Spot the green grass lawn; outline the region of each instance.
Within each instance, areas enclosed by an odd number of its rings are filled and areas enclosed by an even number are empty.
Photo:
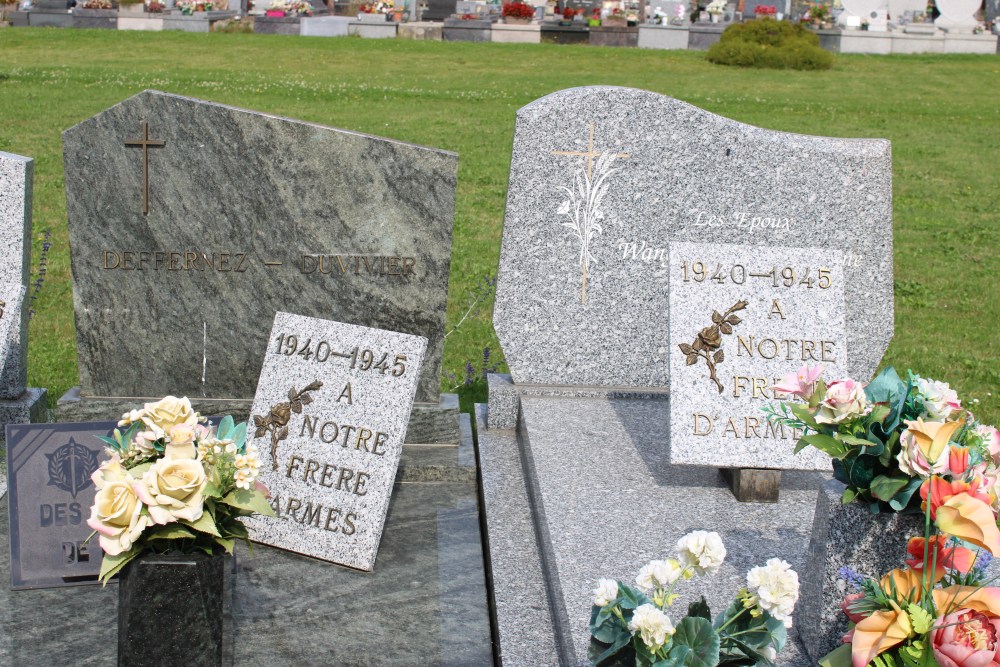
[[[745,71],[710,65],[700,53],[537,45],[507,45],[309,38],[239,34],[154,33],[3,28],[0,32],[0,149],[35,157],[34,264],[38,263],[44,231],[51,232],[48,273],[37,299],[31,327],[30,384],[49,388],[53,401],[77,380],[60,131],[143,89],[152,88],[456,151],[460,159],[448,319],[450,329],[463,315],[476,284],[496,273],[515,110],[540,96],[566,87],[601,84],[631,86],[663,93],[740,121],[776,130],[843,137],[884,137],[893,141],[896,311],[896,335],[885,362],[950,382],[966,401],[977,399],[980,418],[1000,422],[998,354],[1000,207],[1000,56],[840,56],[828,72]],[[492,300],[479,307],[447,340],[444,368],[462,379],[466,362],[478,363],[486,346],[497,360],[502,355],[490,322]],[[463,391],[464,403],[484,397],[482,383]]]

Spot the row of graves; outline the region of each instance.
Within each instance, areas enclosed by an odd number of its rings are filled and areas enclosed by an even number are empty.
[[[809,665],[839,647],[845,631],[843,567],[877,578],[902,564],[907,541],[924,525],[924,516],[872,511],[878,501],[843,504],[845,485],[831,478],[831,458],[814,446],[797,452],[794,419],[769,420],[761,409],[781,396],[774,383],[805,364],[821,365],[834,397],[838,378],[872,378],[893,333],[891,159],[888,141],[797,136],[748,126],[657,94],[626,88],[590,87],[554,92],[517,112],[493,319],[511,373],[489,376],[489,402],[461,415],[455,395],[439,393],[458,157],[451,153],[154,91],[141,92],[63,133],[80,385],[59,399],[53,424],[38,409],[46,392],[24,387],[23,299],[30,232],[31,160],[3,154],[0,161],[5,271],[0,340],[3,347],[8,490],[0,517],[0,573],[11,582],[0,594],[0,664],[269,665],[579,665],[623,649],[665,660],[695,651],[700,664]],[[920,482],[906,479],[897,499],[906,507]],[[860,399],[856,387],[837,409],[842,420]],[[1000,534],[971,539],[1000,551]],[[875,656],[857,641],[855,666]]]
[[[839,53],[999,53],[1000,0],[933,0],[933,19],[924,0],[846,0],[842,3],[815,3],[804,0],[758,0],[689,2],[685,0],[564,0],[542,4],[517,0],[503,4],[474,0],[430,0],[419,4],[414,0],[376,0],[366,3],[325,3],[321,0],[263,0],[259,3],[222,0],[140,0],[132,4],[120,4],[115,0],[87,0],[70,8],[68,0],[27,0],[8,16],[14,26],[45,26],[131,30],[176,30],[207,33],[246,14],[256,33],[335,37],[352,35],[375,39],[391,38],[477,42],[587,44],[602,46],[706,50],[720,39],[722,32],[732,23],[763,17],[801,21],[817,30],[822,48]]]

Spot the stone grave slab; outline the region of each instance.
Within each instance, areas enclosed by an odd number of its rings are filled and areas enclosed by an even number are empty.
[[[662,387],[669,383],[667,254],[670,243],[720,240],[746,246],[828,247],[842,250],[848,279],[845,289],[851,376],[866,379],[873,374],[892,335],[891,151],[888,141],[804,136],[752,127],[651,92],[612,87],[582,87],[555,92],[522,108],[517,113],[493,321],[515,384]]]
[[[468,415],[463,415],[460,441],[449,447],[406,445],[385,528],[375,573],[364,573],[258,544],[251,555],[243,544],[237,544],[232,590],[235,664],[243,666],[363,664],[377,666],[419,665],[423,666],[482,665],[491,664],[491,632],[478,513],[474,448]],[[0,664],[36,667],[67,664],[98,667],[115,663],[118,584],[83,587],[12,591],[0,585]],[[0,499],[0,541],[8,536],[7,499]],[[10,565],[8,549],[0,549],[0,579],[8,578]]]
[[[845,377],[848,361],[844,307],[844,274],[841,251],[835,249],[770,247],[749,249],[733,245],[676,242],[670,245],[670,366],[671,382],[670,419],[670,462],[677,464],[763,469],[831,470],[830,457],[812,447],[794,455],[794,446],[801,433],[769,422],[760,409],[778,400],[769,387],[804,364],[824,366],[827,380]]]
[[[745,504],[731,497],[718,470],[667,465],[669,408],[666,398],[612,398],[522,395],[518,430],[488,429],[484,405],[477,406],[478,440],[489,563],[497,612],[499,654],[505,666],[586,665],[592,592],[601,576],[630,582],[649,560],[669,557],[678,538],[694,529],[719,531],[727,549],[728,556],[718,576],[679,584],[677,591],[682,597],[674,607],[679,615],[702,593],[716,614],[745,583],[746,570],[776,556],[787,560],[800,575],[809,568],[808,552],[821,476],[817,473],[783,473],[781,501],[775,504]],[[811,666],[795,626],[777,663],[783,667]]]
[[[260,478],[268,487],[277,517],[252,516],[247,522],[252,540],[369,572],[373,569],[427,341],[419,337],[278,312],[275,318],[253,406],[247,441],[259,447],[262,463]]]
[[[110,435],[117,422],[96,422],[80,424],[7,424],[7,467],[9,478],[10,536],[10,586],[15,590],[96,584],[101,562],[101,551],[96,541],[86,542],[92,531],[86,524],[96,491],[90,476],[97,470],[103,457],[103,446],[97,437]]]
[[[292,308],[300,314],[404,332],[429,338],[428,352],[417,391],[417,401],[438,404],[450,255],[457,159],[455,154],[160,92],[145,91],[77,125],[63,134],[81,401],[112,397],[154,398],[171,393],[205,399],[251,400],[267,346],[267,331],[242,314],[249,311],[269,319],[279,310]],[[83,409],[69,401],[60,407],[61,419]],[[142,308],[121,294],[142,295]],[[95,180],[115,187],[93,188]]]

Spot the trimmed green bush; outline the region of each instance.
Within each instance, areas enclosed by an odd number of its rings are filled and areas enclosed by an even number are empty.
[[[744,23],[732,25],[723,32],[719,41],[708,49],[707,58],[712,63],[732,66],[777,69],[817,70],[832,68],[834,55],[822,49],[817,35],[797,24],[769,19],[758,19]]]

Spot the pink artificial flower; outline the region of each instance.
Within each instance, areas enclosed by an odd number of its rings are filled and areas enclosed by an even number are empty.
[[[819,406],[815,419],[818,423],[837,424],[863,415],[868,407],[867,400],[862,384],[850,378],[836,380],[828,384],[826,394]]]
[[[772,387],[775,392],[797,397],[805,401],[809,401],[816,388],[816,383],[826,367],[821,364],[811,367],[806,363],[797,372],[788,374],[779,382]]]
[[[951,446],[949,453],[949,469],[952,475],[956,477],[960,477],[965,474],[969,467],[969,451],[966,447]]]
[[[972,609],[964,608],[942,617],[937,620],[931,634],[931,644],[935,658],[941,667],[1000,667],[998,636],[1000,632],[1000,619]]]
[[[850,610],[850,604],[855,600],[864,598],[864,593],[853,593],[846,596],[841,603],[841,609],[852,623],[857,623],[866,618],[866,615],[854,613]]]

